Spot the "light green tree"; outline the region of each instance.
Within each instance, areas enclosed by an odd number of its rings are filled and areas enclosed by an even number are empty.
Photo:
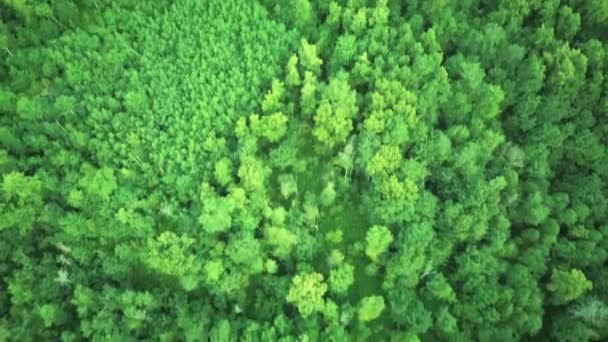
[[[299,311],[302,316],[306,317],[316,312],[324,311],[325,303],[323,296],[327,291],[327,286],[324,282],[324,278],[320,273],[312,273],[298,274],[292,278],[292,283],[287,298],[286,296],[287,302],[291,303],[297,306]]]
[[[285,70],[286,77],[285,75],[286,80],[285,81],[287,86],[293,87],[301,84],[300,74],[299,73],[297,67],[299,59],[298,58],[295,54],[290,57]]]
[[[272,226],[267,226],[264,230],[264,236],[268,245],[272,247],[272,252],[276,257],[282,258],[288,256],[296,242],[297,241],[295,235],[285,228]]]
[[[190,249],[195,240],[185,234],[179,235],[169,231],[165,231],[153,239],[148,240],[146,251],[141,256],[141,261],[152,270],[164,275],[177,277],[184,289],[189,290],[193,289],[197,286],[196,275],[200,268],[195,256]]]
[[[583,272],[577,269],[572,269],[569,271],[554,270],[547,288],[552,294],[551,301],[556,304],[563,304],[575,300],[593,288],[592,282],[588,280]]]
[[[356,102],[356,94],[351,88],[347,80],[342,76],[331,79],[329,83],[322,93],[321,99],[316,111],[314,118],[315,125],[313,129],[313,134],[326,148],[331,149],[337,144],[346,142],[350,133],[353,128],[352,121],[358,112],[358,108]]]
[[[381,296],[369,296],[362,299],[357,312],[359,321],[364,322],[373,320],[380,316],[385,307],[384,298]]]
[[[36,221],[38,214],[42,207],[43,203],[41,194],[42,184],[36,177],[27,177],[23,173],[11,172],[3,176],[0,191],[0,231],[13,227],[18,228],[21,233],[25,233],[31,229]]]
[[[214,174],[215,178],[220,185],[225,186],[232,181],[232,161],[228,158],[224,157],[215,163]]]
[[[303,65],[305,69],[310,71],[317,75],[320,73],[320,68],[323,62],[318,56],[317,46],[309,43],[306,39],[301,39],[300,56],[300,61],[302,65]]]
[[[347,263],[343,263],[336,267],[331,270],[329,279],[330,291],[336,294],[345,294],[354,282],[354,268],[351,264]]]
[[[305,71],[303,84],[300,90],[300,105],[302,113],[307,117],[312,116],[315,111],[317,104],[317,79],[311,71]]]
[[[385,226],[381,226],[375,225],[367,232],[366,237],[366,244],[365,253],[372,261],[377,262],[380,255],[386,251],[393,240],[393,236],[389,229]]]
[[[256,114],[250,117],[250,124],[252,132],[257,136],[263,137],[272,142],[277,142],[284,136],[287,131],[287,125],[288,119],[286,115],[280,112],[275,112],[261,117]]]

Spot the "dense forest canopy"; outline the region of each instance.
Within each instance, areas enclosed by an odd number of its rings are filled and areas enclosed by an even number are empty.
[[[325,1],[303,0],[0,0],[0,341],[487,341],[599,341],[608,339],[608,65],[608,0],[341,0]]]

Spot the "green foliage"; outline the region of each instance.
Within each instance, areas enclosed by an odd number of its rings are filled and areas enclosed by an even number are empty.
[[[11,172],[11,173],[3,175],[1,191],[2,195],[2,202],[0,202],[0,231],[10,228],[15,228],[23,234],[32,229],[36,221],[43,204],[41,191],[42,183],[34,177],[28,177],[21,173]]]
[[[113,170],[107,167],[97,170],[87,167],[84,172],[84,175],[79,182],[79,184],[88,195],[99,198],[106,202],[109,201],[111,193],[117,188],[117,185]]]
[[[231,213],[234,209],[234,205],[230,199],[225,197],[206,197],[203,206],[202,212],[199,218],[199,222],[207,233],[214,233],[223,232],[229,229],[232,223]]]
[[[315,126],[313,130],[313,134],[326,148],[332,149],[336,144],[345,143],[349,134],[353,130],[352,120],[357,113],[356,95],[350,87],[348,82],[341,78],[335,78],[330,80],[326,88],[322,91],[320,101],[314,117]]]
[[[393,236],[389,229],[385,226],[372,226],[368,231],[366,235],[366,244],[365,253],[372,261],[377,262],[380,255],[385,252],[393,241]]]
[[[189,250],[194,242],[193,239],[185,235],[179,236],[171,232],[164,232],[153,240],[149,240],[146,246],[146,250],[142,256],[142,262],[147,265],[150,269],[163,275],[174,276],[178,278],[184,288],[188,291],[196,286],[196,282],[195,277],[199,270],[199,266],[196,262],[195,256]]]
[[[273,247],[273,254],[278,257],[285,257],[289,255],[292,250],[294,245],[297,241],[296,237],[289,231],[287,229],[270,226],[264,229],[264,234],[267,241],[268,245]]]
[[[593,288],[592,282],[587,279],[584,273],[577,269],[572,269],[568,272],[559,270],[554,270],[551,276],[551,279],[546,288],[552,293],[552,301],[557,304],[563,304],[575,300]]]
[[[306,39],[302,39],[299,53],[302,66],[308,71],[312,72],[315,74],[319,74],[321,65],[324,63],[320,58],[319,59],[317,46],[314,44],[310,44]]]
[[[250,123],[252,130],[256,135],[264,137],[271,142],[276,142],[280,140],[285,134],[287,130],[287,123],[288,119],[283,113],[277,112],[260,118],[256,115],[250,116]]]
[[[211,260],[205,263],[204,269],[205,269],[207,280],[209,282],[217,282],[220,278],[223,272],[224,272],[224,268],[223,263],[221,259],[214,259],[216,260]]]
[[[214,174],[215,178],[220,185],[225,186],[229,184],[232,180],[232,163],[230,159],[226,158],[223,158],[218,161],[215,164]]]
[[[46,328],[50,328],[55,322],[60,314],[58,311],[60,310],[56,305],[52,304],[45,304],[39,308],[39,313],[43,321],[44,325]]]
[[[449,302],[456,302],[457,300],[455,293],[453,289],[450,285],[447,280],[443,275],[439,274],[440,275],[432,275],[428,281],[426,286],[431,295],[440,300],[443,300]]]
[[[379,317],[385,307],[384,298],[381,296],[370,296],[362,299],[360,303],[359,302],[359,307],[357,312],[358,316],[358,320],[364,322],[373,320]]]
[[[297,306],[298,310],[303,317],[306,317],[316,312],[323,311],[325,305],[324,296],[327,290],[327,286],[323,281],[324,279],[322,275],[318,273],[306,273],[304,274],[299,274],[293,277],[291,283],[291,287],[286,298],[288,302]]]
[[[354,281],[354,267],[347,263],[343,263],[334,268],[331,270],[329,278],[329,287],[330,291],[339,295],[345,294],[352,285]]]
[[[285,77],[285,81],[287,86],[293,87],[297,86],[301,84],[301,79],[300,74],[297,67],[299,61],[298,57],[294,54],[290,58],[286,66],[285,72],[286,76]]]
[[[599,299],[593,296],[589,296],[572,306],[569,311],[574,318],[582,320],[587,323],[594,327],[599,328],[605,327],[608,322],[608,307]]]
[[[608,270],[608,78],[608,4],[604,0],[396,1],[237,0],[209,1],[0,0],[0,341],[439,341],[607,341]]]

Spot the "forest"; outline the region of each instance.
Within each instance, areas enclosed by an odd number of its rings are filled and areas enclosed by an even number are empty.
[[[573,342],[608,341],[608,0],[0,0],[0,341],[132,341],[305,342],[546,341]]]

